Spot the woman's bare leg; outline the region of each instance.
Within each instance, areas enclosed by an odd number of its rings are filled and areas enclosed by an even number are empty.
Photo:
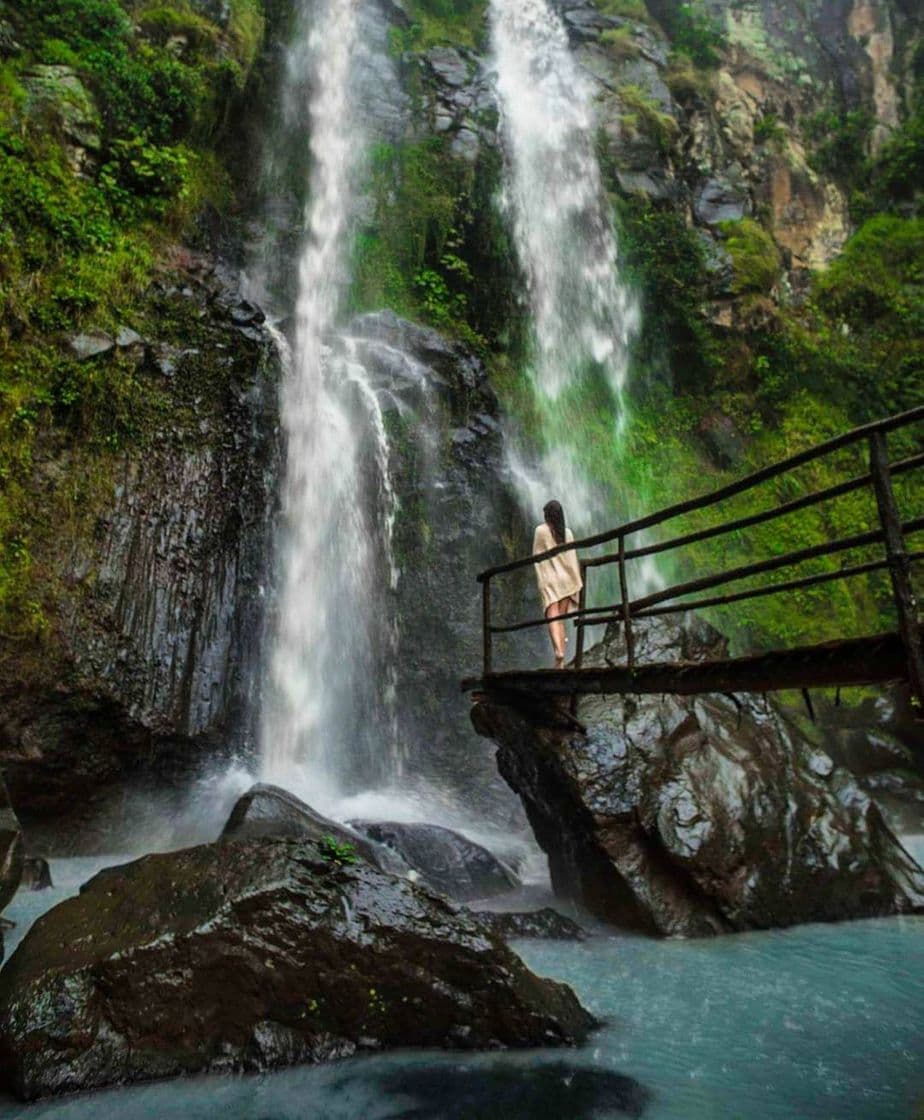
[[[553,648],[557,668],[563,666],[565,653],[565,624],[558,620],[558,616],[565,612],[567,600],[563,600],[552,604],[546,609],[550,638]]]

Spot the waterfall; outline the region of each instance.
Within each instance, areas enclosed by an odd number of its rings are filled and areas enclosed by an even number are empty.
[[[302,1],[295,37],[287,52],[283,94],[284,117],[292,143],[310,143],[310,181],[299,261],[294,337],[291,349],[280,339],[284,362],[282,409],[286,448],[278,608],[263,726],[263,777],[288,787],[321,808],[358,784],[374,784],[384,771],[395,771],[394,691],[387,668],[397,659],[397,632],[388,598],[399,577],[390,546],[396,507],[389,471],[389,452],[383,415],[374,391],[348,340],[335,332],[349,281],[349,258],[366,155],[357,79],[365,51],[359,0]]]
[[[491,0],[491,35],[506,173],[502,203],[508,216],[520,265],[525,277],[532,330],[527,372],[532,385],[538,457],[515,438],[509,451],[524,507],[537,519],[546,499],[560,497],[572,524],[580,531],[598,530],[630,514],[630,496],[617,495],[618,509],[594,482],[592,459],[619,454],[626,423],[626,386],[629,344],[639,325],[638,307],[629,288],[620,278],[618,247],[595,150],[594,88],[571,52],[563,23],[546,0]],[[601,428],[598,420],[602,413],[610,418]]]

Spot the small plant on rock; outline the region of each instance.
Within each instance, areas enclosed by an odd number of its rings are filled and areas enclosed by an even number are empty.
[[[340,867],[352,865],[358,863],[358,856],[354,845],[346,840],[342,842],[330,835],[325,835],[317,841],[318,848],[323,859],[334,866]]]

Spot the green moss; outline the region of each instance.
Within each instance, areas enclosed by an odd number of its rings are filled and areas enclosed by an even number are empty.
[[[664,80],[674,97],[682,103],[695,98],[707,99],[712,92],[713,82],[713,72],[707,68],[698,67],[688,55],[682,52],[672,51],[669,57],[668,66],[664,73]]]
[[[396,147],[382,144],[373,149],[369,188],[375,200],[374,215],[358,235],[354,257],[352,308],[359,311],[386,306],[407,317],[418,318],[463,339],[483,353],[490,337],[508,325],[503,314],[508,301],[498,302],[497,295],[505,274],[504,260],[495,260],[494,253],[510,258],[506,241],[497,248],[494,243],[499,236],[484,179],[492,174],[486,163],[475,166],[453,154],[447,138],[433,138]]]
[[[657,103],[637,85],[627,84],[620,87],[618,91],[620,100],[629,112],[622,118],[625,125],[632,121],[631,127],[638,126],[655,140],[662,151],[668,152],[679,136],[679,126],[672,116],[661,111]]]
[[[631,27],[621,27],[616,29],[605,30],[600,36],[600,42],[605,45],[610,55],[619,60],[636,57],[640,52],[640,48],[634,38]]]
[[[771,235],[752,219],[744,218],[737,221],[720,222],[720,229],[725,239],[725,244],[732,258],[734,269],[733,291],[737,294],[768,294],[779,279],[782,267],[780,253]]]
[[[228,207],[231,183],[210,145],[262,37],[262,6],[255,0],[233,0],[227,33],[194,12],[187,3],[147,4],[130,12],[115,0],[34,0],[25,19],[19,11],[10,13],[24,53],[0,65],[0,633],[16,639],[40,638],[49,625],[60,590],[49,558],[93,528],[95,512],[110,493],[120,450],[144,440],[163,420],[168,403],[164,388],[129,355],[119,352],[78,362],[67,342],[73,332],[108,331],[128,324],[151,336],[195,345],[203,328],[192,308],[169,308],[155,295],[151,284],[165,245],[182,236],[206,201]],[[102,147],[77,175],[54,113],[54,98],[88,97],[84,117],[98,108],[102,121]],[[41,94],[51,111],[33,110],[22,74],[36,61],[73,67],[94,101],[69,82],[57,90],[50,74]],[[203,372],[212,393],[224,374],[206,338],[201,338]],[[180,58],[165,46],[172,34],[187,39]],[[184,404],[171,398],[171,421],[185,423]],[[63,456],[68,462],[64,474],[55,465]]]
[[[598,8],[604,14],[628,19],[643,23],[652,21],[644,0],[598,0]]]
[[[397,54],[406,51],[424,51],[439,45],[446,45],[476,48],[482,45],[486,36],[486,22],[487,0],[408,0],[407,11],[411,21],[409,28],[392,32],[393,49]]]
[[[701,239],[672,208],[657,207],[642,197],[618,201],[617,223],[621,232],[620,247],[626,278],[635,285],[642,298],[642,332],[636,346],[636,361],[646,372],[646,381],[657,380],[658,372],[666,369],[665,378],[682,388],[696,388],[702,392],[711,386],[717,361],[716,349],[703,316],[703,306],[707,297],[705,260]]]
[[[718,66],[725,41],[725,34],[723,28],[702,0],[694,0],[688,3],[678,3],[674,0],[649,0],[648,8],[671,40],[674,50],[687,55],[697,67],[712,68]]]

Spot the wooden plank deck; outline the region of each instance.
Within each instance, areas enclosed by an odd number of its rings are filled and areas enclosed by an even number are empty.
[[[462,681],[462,691],[521,693],[533,695],[615,694],[679,694],[761,692],[778,690],[877,684],[908,679],[908,665],[902,640],[897,631],[883,634],[749,656],[697,662],[665,662],[636,665],[632,671],[623,665],[593,666],[575,668],[501,671]]]

